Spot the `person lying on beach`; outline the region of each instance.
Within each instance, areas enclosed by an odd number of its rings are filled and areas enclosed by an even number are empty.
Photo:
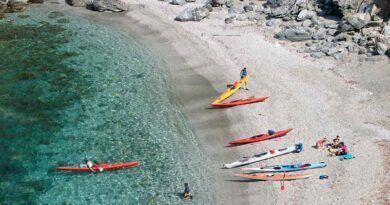
[[[326,141],[327,143],[327,139],[325,136],[324,138],[317,140],[316,145],[315,143],[315,148],[318,150],[322,150],[325,146]]]

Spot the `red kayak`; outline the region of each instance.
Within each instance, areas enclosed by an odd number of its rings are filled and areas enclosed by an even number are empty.
[[[247,138],[245,138],[234,140],[230,142],[229,143],[229,144],[234,145],[239,145],[251,143],[262,141],[274,138],[280,137],[285,135],[293,129],[291,128],[289,129],[288,129],[276,132],[272,135],[266,134],[261,134]]]
[[[251,98],[243,99],[231,101],[230,102],[218,103],[214,103],[210,104],[211,107],[218,108],[224,108],[236,106],[241,105],[249,104],[253,103],[262,102],[266,100],[270,96],[264,96],[266,97],[253,98],[255,97]]]
[[[141,162],[135,161],[133,162],[129,162],[110,164],[97,164],[92,167],[92,170],[90,169],[87,167],[58,167],[54,168],[57,170],[64,171],[71,171],[84,172],[84,171],[88,172],[92,172],[93,171],[91,170],[103,172],[101,171],[109,171],[126,168],[129,168],[137,166],[141,164]]]

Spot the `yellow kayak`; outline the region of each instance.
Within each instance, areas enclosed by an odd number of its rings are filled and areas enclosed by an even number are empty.
[[[239,90],[240,86],[241,87],[248,81],[248,77],[250,76],[247,76],[243,78],[236,84],[236,86],[229,88],[222,94],[213,102],[212,103],[212,104],[217,103],[219,103],[226,99],[232,95]]]

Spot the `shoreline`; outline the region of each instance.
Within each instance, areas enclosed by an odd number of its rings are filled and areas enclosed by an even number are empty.
[[[171,13],[181,8],[165,7],[164,2],[146,0],[143,5],[133,3],[129,12],[125,15],[91,14],[93,16],[101,15],[106,20],[112,18],[122,24],[130,22],[138,27],[136,33],[149,48],[161,46],[159,50],[151,51],[165,54],[158,61],[163,61],[167,70],[173,97],[179,102],[173,104],[182,110],[190,122],[198,141],[213,163],[212,167],[215,171],[217,192],[216,197],[216,204],[256,204],[260,201],[275,204],[315,202],[316,204],[345,203],[366,204],[373,201],[380,202],[380,188],[384,185],[375,176],[385,179],[386,175],[381,168],[386,166],[383,157],[383,152],[378,150],[374,140],[379,139],[389,139],[389,106],[385,103],[389,98],[386,83],[371,87],[369,79],[365,80],[363,76],[353,73],[354,69],[343,67],[321,60],[309,60],[280,46],[268,42],[251,26],[240,28],[232,26],[224,27],[210,20],[199,23],[195,22],[182,23],[174,22]],[[232,182],[231,173],[238,173],[239,169],[226,170],[220,169],[223,163],[234,161],[244,155],[250,155],[274,148],[283,148],[302,141],[307,149],[301,154],[293,154],[252,165],[255,166],[273,165],[281,163],[327,161],[328,167],[323,170],[312,170],[315,176],[308,180],[287,182],[285,191],[280,191],[279,184],[271,182],[245,183]],[[234,96],[247,97],[251,95],[270,95],[270,99],[263,103],[221,110],[206,110],[207,105],[219,94],[215,90],[222,92],[227,84],[236,80],[241,66],[248,66],[252,74],[248,85],[250,92],[239,92]],[[319,152],[309,147],[321,136],[333,136],[340,133],[358,158],[347,162],[340,162],[333,158],[328,158],[324,152]],[[293,131],[279,142],[271,141],[233,148],[224,147],[230,139],[257,134],[271,128],[282,129],[292,127]],[[217,32],[240,32],[241,38],[225,37],[216,37],[206,31],[213,28]],[[388,71],[375,70],[382,81],[388,79]],[[325,173],[331,177],[328,181],[318,181],[318,175]],[[364,66],[371,68],[370,62],[357,65],[355,70],[361,71]],[[374,89],[386,86],[378,93],[371,94]],[[361,164],[374,168],[362,170]],[[165,13],[156,11],[160,6],[165,9]],[[370,74],[371,81],[377,77]],[[374,69],[384,65],[373,65]]]
[[[128,16],[137,19],[137,23],[146,24],[170,42],[178,54],[183,56],[188,65],[193,67],[194,72],[206,78],[214,89],[222,92],[228,82],[236,80],[241,66],[249,66],[251,75],[248,86],[256,93],[239,92],[235,96],[246,97],[252,94],[272,96],[269,100],[263,103],[209,112],[214,119],[213,114],[226,115],[230,127],[226,131],[229,135],[225,137],[215,136],[215,144],[205,143],[215,152],[222,152],[217,161],[224,163],[234,161],[240,157],[262,152],[269,149],[287,147],[302,141],[307,149],[303,154],[294,154],[255,164],[267,165],[291,162],[304,162],[327,161],[328,167],[323,170],[312,170],[315,176],[308,180],[289,182],[285,191],[281,192],[278,184],[270,182],[258,183],[236,183],[230,173],[240,172],[238,169],[216,171],[223,175],[216,177],[223,189],[217,196],[217,204],[227,203],[232,204],[243,203],[256,204],[260,201],[276,204],[315,202],[317,204],[342,203],[347,202],[362,204],[381,201],[380,189],[384,185],[372,175],[385,179],[383,173],[384,162],[383,155],[374,141],[377,138],[389,138],[389,121],[385,112],[388,89],[380,89],[377,94],[375,89],[387,86],[388,71],[375,69],[377,73],[368,73],[368,77],[354,73],[355,69],[367,75],[363,69],[378,68],[385,66],[387,62],[367,62],[359,63],[349,62],[344,65],[324,60],[303,59],[301,54],[292,52],[276,43],[270,43],[256,31],[255,26],[226,26],[219,22],[208,19],[198,22],[177,23],[172,18],[183,8],[149,0],[132,4],[141,9],[129,10]],[[319,136],[334,136],[340,133],[358,159],[347,164],[336,159],[326,157],[326,153],[320,153],[310,147]],[[283,129],[289,127],[294,127],[294,131],[279,142],[270,141],[231,149],[220,147],[232,139],[257,134],[269,128]],[[182,106],[203,146],[203,138],[197,130],[202,122],[195,114],[191,114],[191,105],[185,106],[186,101],[180,101]],[[210,91],[207,99],[196,101],[196,108],[204,108],[219,94]],[[206,63],[196,63],[199,56],[211,57],[219,67],[211,67]],[[219,36],[213,36],[210,30],[214,33],[229,33],[240,34],[239,38]],[[325,173],[332,177],[326,182],[317,182],[319,175]],[[379,117],[384,123],[371,126],[366,123]],[[201,48],[209,50],[201,54],[194,52],[199,44]],[[375,78],[381,82],[374,86],[368,84]],[[373,168],[370,170],[361,170],[361,163]],[[212,19],[218,18],[218,12],[214,12]],[[182,37],[189,40],[182,45]],[[365,187],[356,186],[364,181]],[[362,109],[361,112],[353,112],[354,109]],[[180,89],[175,91],[176,95],[180,95]],[[206,128],[210,121],[203,122]],[[376,93],[373,97],[371,88]],[[231,188],[238,185],[245,187]],[[344,197],[337,197],[341,192]],[[188,87],[195,86],[192,82]],[[256,56],[263,56],[258,60]],[[199,105],[202,100],[205,104]]]

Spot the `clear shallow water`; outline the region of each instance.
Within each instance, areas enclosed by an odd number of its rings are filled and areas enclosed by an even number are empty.
[[[163,70],[143,46],[127,36],[124,31],[113,26],[67,13],[57,12],[55,6],[29,7],[27,12],[9,15],[0,21],[0,108],[0,204],[173,204],[184,203],[178,194],[183,191],[183,182],[189,182],[196,198],[186,203],[201,204],[212,204],[212,177],[207,165],[207,158],[203,155],[196,142],[195,137],[181,112],[170,102],[168,86]],[[52,167],[67,165],[76,165],[88,158],[101,162],[142,161],[142,166],[130,169],[92,174],[59,173],[51,171]]]

